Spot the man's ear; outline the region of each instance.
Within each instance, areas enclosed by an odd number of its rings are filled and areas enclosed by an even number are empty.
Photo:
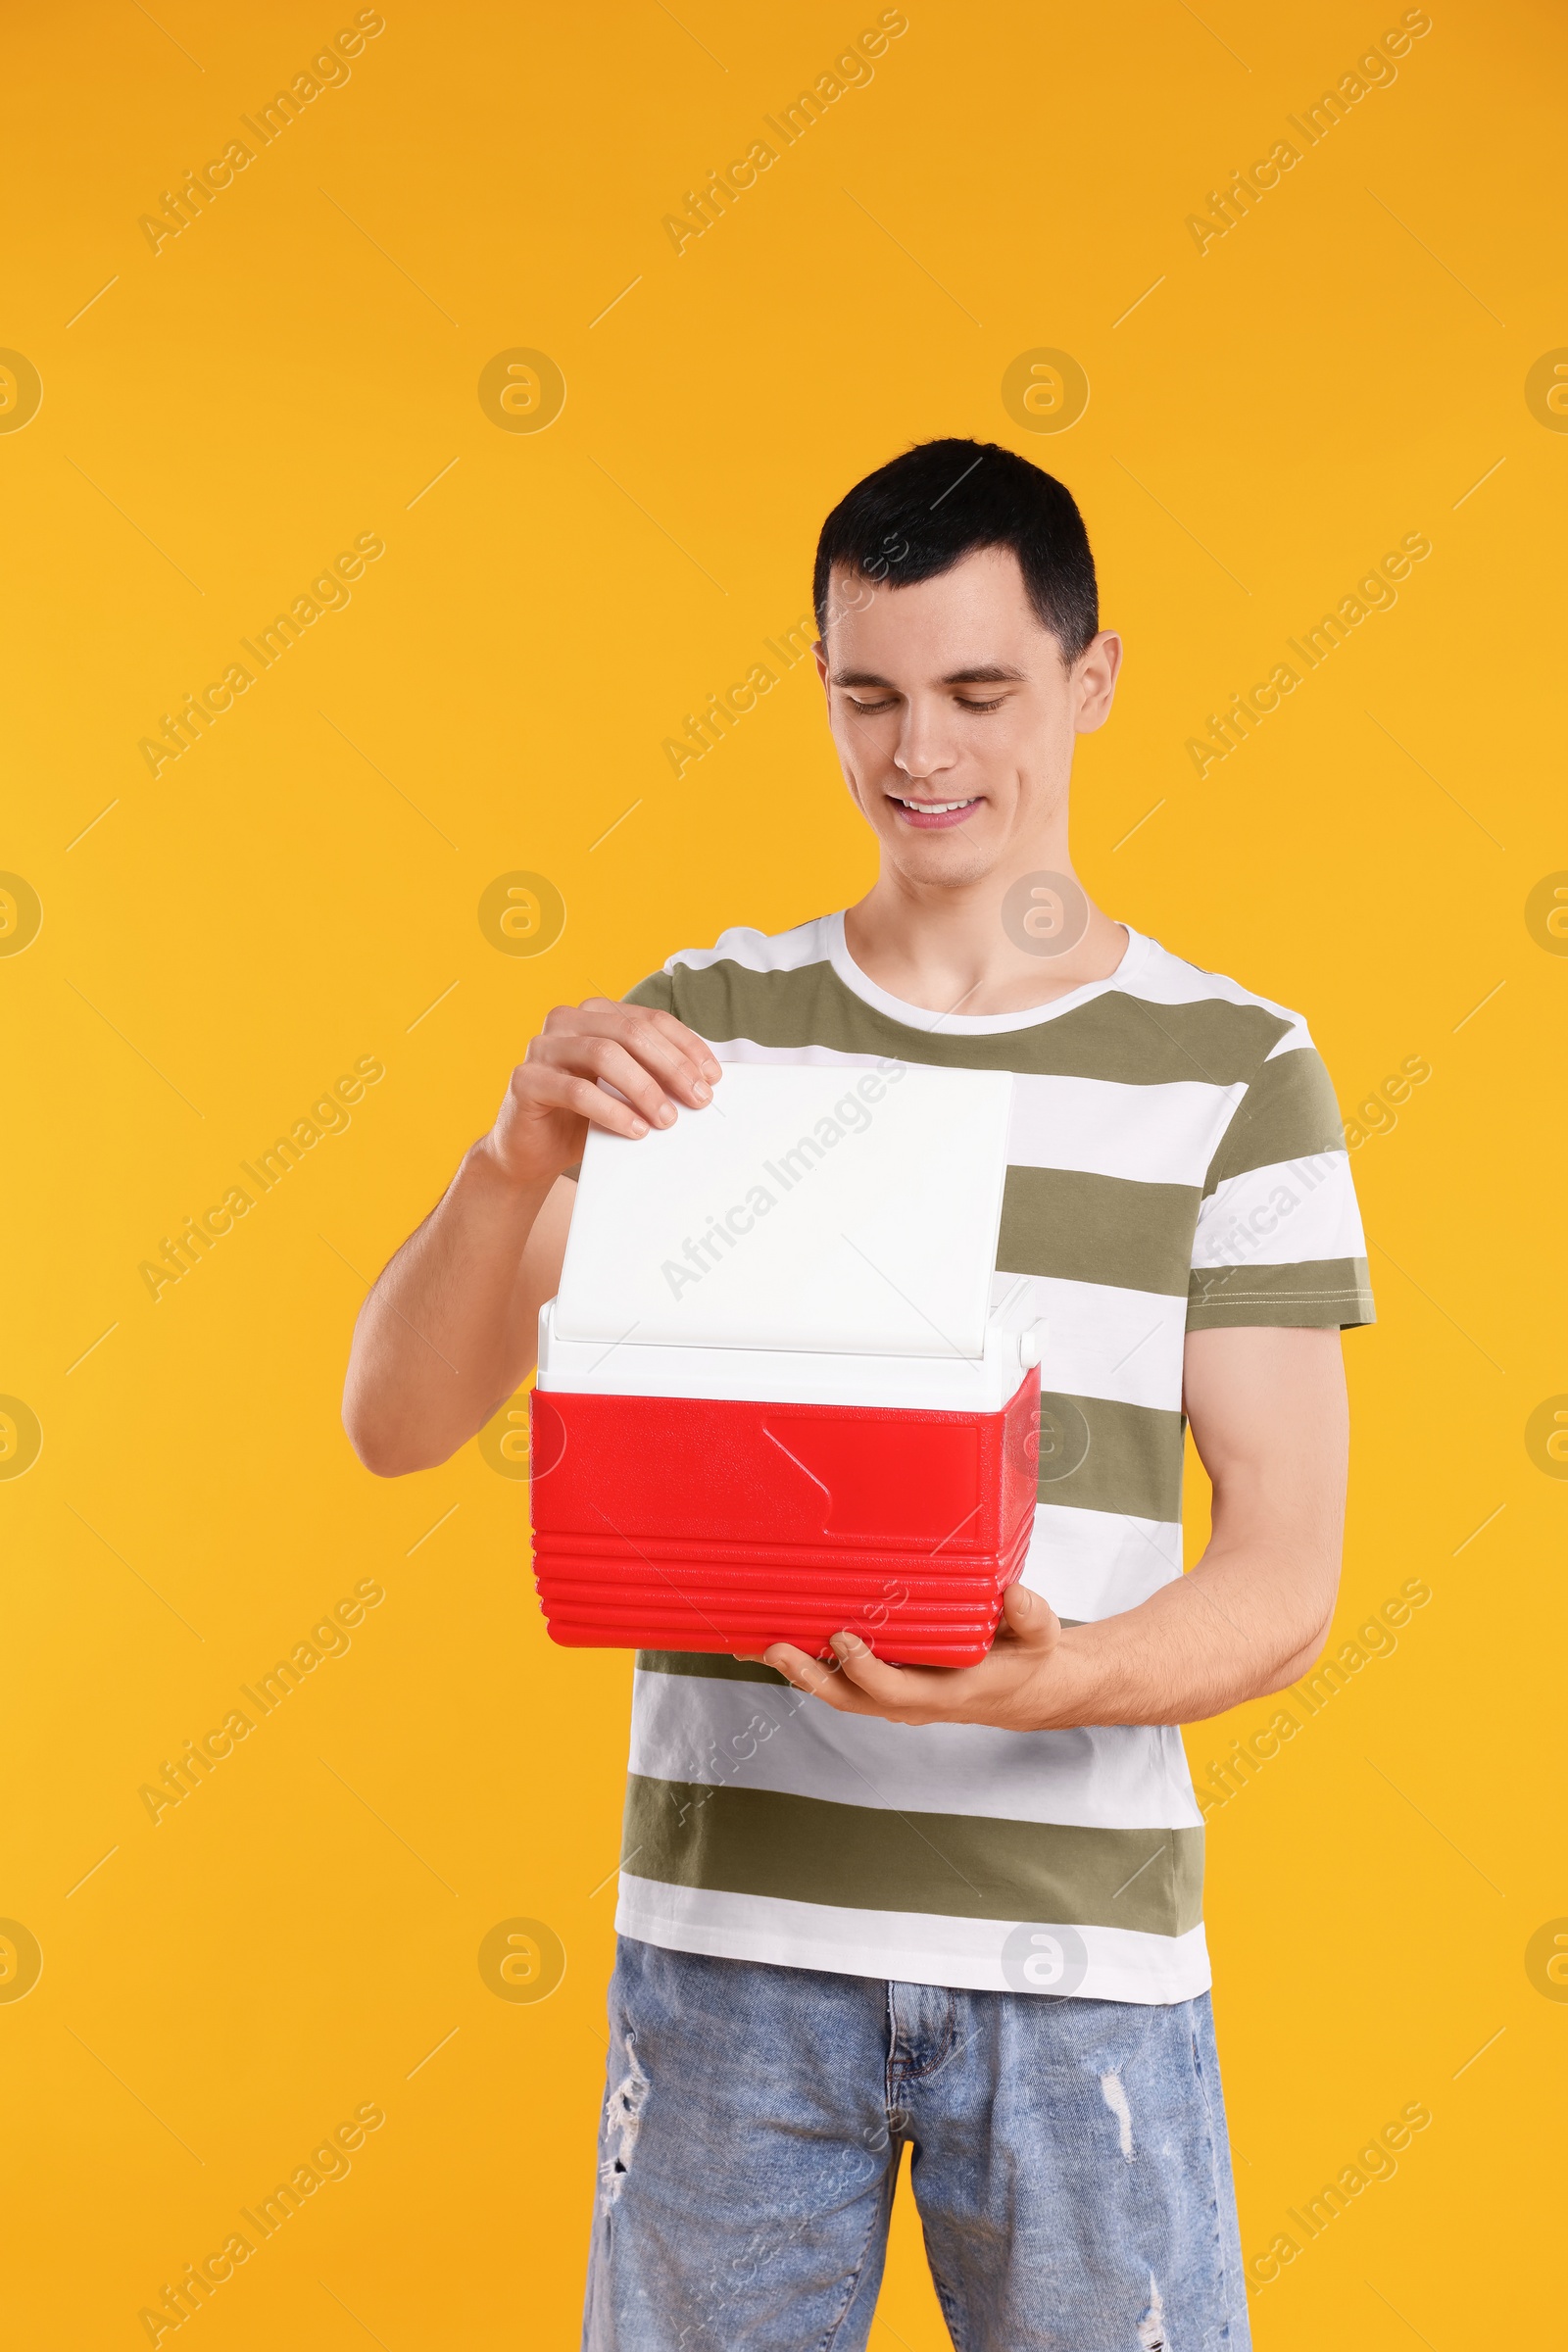
[[[1074,665],[1074,682],[1076,693],[1075,733],[1098,731],[1109,715],[1124,651],[1119,634],[1101,630]]]
[[[829,693],[828,662],[825,647],[822,642],[816,642],[812,648],[818,675],[826,697]]]

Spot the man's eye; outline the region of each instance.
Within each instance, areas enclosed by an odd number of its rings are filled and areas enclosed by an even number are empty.
[[[998,697],[988,701],[975,701],[960,697],[956,698],[960,709],[975,711],[990,711],[1002,707],[1004,697]]]
[[[858,714],[875,714],[894,708],[894,700],[890,698],[876,703],[863,702],[851,695],[848,699],[851,709]]]

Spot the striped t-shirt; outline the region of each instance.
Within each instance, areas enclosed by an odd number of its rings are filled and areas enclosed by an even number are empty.
[[[1044,1331],[1039,1501],[1023,1580],[1069,1622],[1126,1611],[1182,1572],[1183,1343],[1187,1331],[1250,1325],[1348,1326],[1373,1320],[1362,1234],[1332,1086],[1300,1017],[1133,934],[1115,974],[1021,1013],[937,1016],[887,994],[853,962],[838,913],[774,937],[736,928],[711,950],[678,954],[628,1000],[671,1011],[729,1060],[874,1064],[883,1058],[1013,1072],[1013,1102],[994,1298],[1029,1279]],[[938,1984],[1167,2003],[1195,1996],[1210,1983],[1201,1918],[1202,1829],[1176,1727],[1088,1727],[1028,1733],[951,1723],[914,1728],[837,1713],[763,1667],[717,1655],[641,1652],[636,1663],[618,1931],[677,1950]]]

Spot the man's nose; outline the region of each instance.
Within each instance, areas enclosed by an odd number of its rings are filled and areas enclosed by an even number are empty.
[[[906,706],[906,715],[894,757],[896,765],[913,782],[923,780],[952,767],[956,762],[956,752],[941,712],[912,702]]]

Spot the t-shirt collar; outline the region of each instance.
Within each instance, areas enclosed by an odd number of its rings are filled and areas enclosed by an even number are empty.
[[[971,1015],[939,1012],[907,1003],[881,988],[857,964],[845,941],[845,916],[842,910],[826,918],[830,962],[837,977],[855,996],[898,1023],[919,1032],[957,1036],[992,1035],[1030,1028],[1063,1015],[1105,992],[1124,985],[1146,961],[1152,942],[1129,925],[1127,947],[1115,970],[1104,978],[1087,983],[1044,1004],[997,1014]]]

